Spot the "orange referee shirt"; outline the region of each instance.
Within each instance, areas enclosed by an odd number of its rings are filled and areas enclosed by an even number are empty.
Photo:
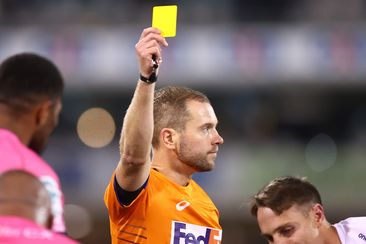
[[[219,212],[209,197],[199,185],[192,179],[188,185],[184,187],[173,182],[157,171],[151,169],[149,178],[145,187],[131,204],[127,206],[122,205],[118,200],[114,187],[114,181],[115,175],[113,174],[104,196],[105,203],[108,209],[110,220],[110,228],[112,244],[123,243],[160,244],[164,243],[177,244],[220,244],[222,237],[222,231],[219,221]]]

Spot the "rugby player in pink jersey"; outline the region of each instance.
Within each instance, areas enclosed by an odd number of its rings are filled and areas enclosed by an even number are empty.
[[[0,243],[5,244],[9,243],[16,244],[47,244],[51,243],[58,244],[77,244],[77,242],[70,239],[65,236],[49,230],[52,224],[52,219],[50,195],[43,184],[34,175],[22,170],[9,170],[0,175]]]
[[[49,136],[57,124],[62,105],[61,104],[61,99],[63,92],[63,79],[58,69],[52,62],[45,58],[32,53],[22,53],[10,57],[3,61],[0,66],[0,173],[12,169],[23,169],[37,176],[49,192],[51,197],[53,218],[52,229],[57,232],[65,232],[65,226],[63,216],[63,196],[59,179],[55,172],[39,155],[45,147]]]

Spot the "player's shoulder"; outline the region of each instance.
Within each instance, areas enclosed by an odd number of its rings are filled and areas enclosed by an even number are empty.
[[[361,216],[359,217],[350,217],[341,221],[338,223],[336,224],[346,227],[350,228],[357,227],[365,227],[366,229],[366,216]]]
[[[5,129],[0,129],[0,159],[2,163],[0,167],[0,171],[4,171],[12,169],[22,169],[30,172],[37,176],[46,175],[52,176],[54,178],[58,179],[58,178],[55,172],[52,168],[42,157],[22,143],[18,138],[12,131]]]
[[[352,223],[359,223],[361,224],[362,222],[362,227],[363,225],[366,229],[366,216],[362,216],[358,217],[352,217],[348,218],[348,221]]]
[[[346,219],[347,222],[354,223],[366,223],[366,216],[360,216],[358,217],[350,217]]]

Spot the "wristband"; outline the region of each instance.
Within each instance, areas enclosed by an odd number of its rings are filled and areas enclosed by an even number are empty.
[[[149,84],[153,83],[157,81],[157,77],[155,72],[153,72],[148,78],[144,77],[140,72],[140,80],[144,82]]]
[[[152,62],[153,64],[152,71],[151,75],[148,78],[144,77],[140,72],[140,80],[144,82],[149,84],[153,83],[157,81],[157,70],[159,66],[157,61],[156,60],[156,56],[154,55],[152,55]]]

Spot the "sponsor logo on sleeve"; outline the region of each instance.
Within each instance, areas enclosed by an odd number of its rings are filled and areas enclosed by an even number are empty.
[[[366,241],[366,236],[363,234],[361,233],[360,232],[358,236],[361,240]]]
[[[172,224],[171,235],[171,239],[170,243],[173,244],[220,244],[222,237],[222,230],[218,229],[215,229],[208,227],[196,225],[183,222],[173,221]]]

